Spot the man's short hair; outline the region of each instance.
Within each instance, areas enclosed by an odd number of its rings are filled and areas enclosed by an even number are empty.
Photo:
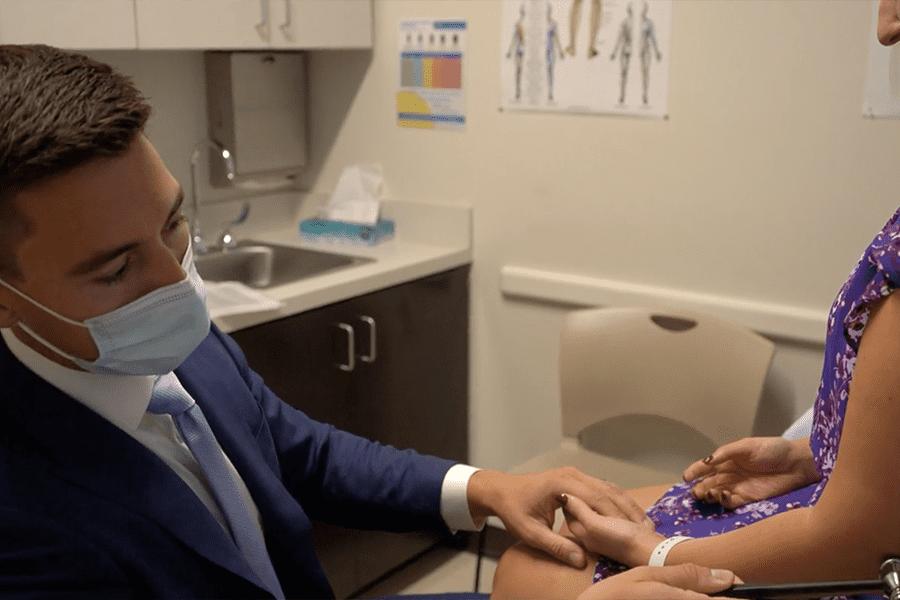
[[[0,44],[0,276],[21,280],[22,276],[15,259],[15,250],[19,242],[30,234],[30,226],[15,205],[15,194],[31,185],[54,176],[60,175],[100,157],[122,156],[143,129],[151,110],[146,98],[137,90],[131,79],[109,66],[84,56],[41,45],[16,46]]]

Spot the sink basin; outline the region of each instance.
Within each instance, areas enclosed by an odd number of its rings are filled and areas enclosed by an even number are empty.
[[[238,281],[252,288],[263,289],[297,281],[306,278],[344,268],[374,261],[372,259],[327,252],[246,240],[241,240],[235,248],[224,250],[214,250],[195,257],[195,263],[198,273],[206,281]]]

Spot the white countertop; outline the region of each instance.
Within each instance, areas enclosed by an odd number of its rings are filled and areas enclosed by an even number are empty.
[[[395,220],[396,233],[394,238],[373,246],[344,243],[310,242],[300,240],[298,222],[291,225],[255,231],[238,237],[276,244],[308,248],[374,259],[375,260],[259,291],[283,303],[280,308],[268,311],[222,316],[214,319],[217,326],[227,333],[273,320],[290,316],[333,303],[471,263],[473,254],[472,249],[471,208],[394,202],[385,202],[382,207],[382,217]]]

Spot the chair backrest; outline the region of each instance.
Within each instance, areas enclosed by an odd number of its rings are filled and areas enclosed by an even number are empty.
[[[750,435],[766,375],[774,353],[774,344],[747,328],[711,316],[683,310],[629,307],[577,310],[568,314],[564,322],[560,347],[560,374],[563,434],[573,438],[590,425],[616,417],[631,415],[654,415],[683,423],[718,445]]]

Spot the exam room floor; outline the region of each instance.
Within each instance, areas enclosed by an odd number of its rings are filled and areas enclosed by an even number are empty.
[[[472,536],[469,542],[460,548],[459,544],[435,547],[389,577],[360,594],[358,598],[374,598],[397,595],[430,594],[457,592],[473,592],[477,561],[477,536]],[[478,593],[490,593],[497,560],[504,549],[513,542],[505,531],[491,529],[488,536],[484,557],[482,559],[480,581]]]

